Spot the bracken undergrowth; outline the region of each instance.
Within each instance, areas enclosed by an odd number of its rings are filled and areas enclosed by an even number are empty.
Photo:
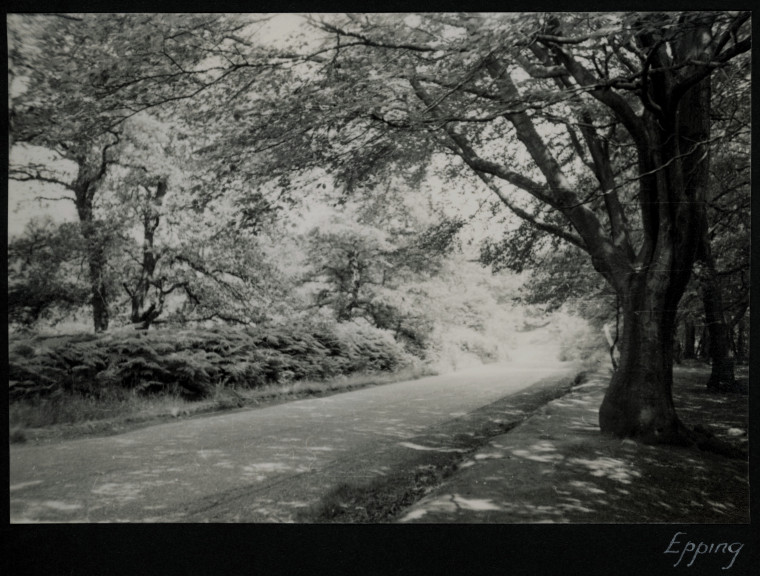
[[[105,335],[83,334],[50,338],[38,336],[15,342],[10,346],[9,365],[9,397],[12,402],[28,398],[53,399],[62,393],[90,398],[111,398],[116,391],[129,391],[137,395],[170,394],[189,399],[207,398],[218,392],[220,387],[232,389],[248,389],[307,380],[320,381],[342,375],[394,371],[411,362],[410,356],[384,331],[365,326],[350,328],[306,327],[171,329]]]

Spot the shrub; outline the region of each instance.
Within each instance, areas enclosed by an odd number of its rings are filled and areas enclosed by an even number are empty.
[[[391,371],[408,363],[409,357],[387,331],[374,328],[365,322],[312,326],[305,325],[237,328],[222,326],[204,329],[162,330],[101,335],[85,334],[47,338],[34,337],[12,346],[10,352],[10,400],[31,397],[45,397],[58,390],[96,398],[114,389],[131,390],[138,394],[179,393],[191,398],[209,397],[220,386],[247,388],[305,379],[316,380],[362,371]]]
[[[390,332],[373,327],[366,321],[360,319],[336,325],[335,331],[344,348],[344,353],[351,363],[347,372],[364,371],[388,371],[396,369],[409,362],[410,358],[405,352],[400,344],[396,342]]]

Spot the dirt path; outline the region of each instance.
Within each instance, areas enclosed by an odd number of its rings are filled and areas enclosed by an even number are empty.
[[[83,439],[44,446],[11,446],[10,451],[11,522],[238,522],[292,521],[300,511],[318,501],[332,486],[351,478],[367,478],[387,474],[401,462],[408,466],[410,454],[447,449],[444,441],[433,448],[416,444],[410,440],[440,424],[448,422],[500,398],[517,392],[543,378],[570,374],[575,366],[556,362],[553,349],[537,357],[408,382],[391,384],[329,397],[299,401],[258,410],[249,410],[154,426],[111,437]]]

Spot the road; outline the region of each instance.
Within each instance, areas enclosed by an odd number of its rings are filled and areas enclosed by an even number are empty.
[[[426,430],[521,390],[543,378],[571,373],[573,366],[552,360],[552,354],[527,356],[523,361],[483,366],[446,375],[384,385],[336,395],[156,425],[114,436],[73,440],[49,445],[11,445],[10,450],[10,510],[12,523],[65,522],[290,522],[299,509],[312,505],[333,486],[348,479],[385,475],[418,451],[447,449],[422,446],[411,441]]]

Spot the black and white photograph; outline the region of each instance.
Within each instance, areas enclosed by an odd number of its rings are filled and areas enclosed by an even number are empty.
[[[674,12],[8,13],[8,264],[9,488],[10,524],[611,524],[738,525],[750,523],[749,471],[751,135],[751,11],[710,10]],[[653,556],[674,572],[707,565],[722,574],[748,564],[747,541],[702,537],[693,529],[670,530]]]

